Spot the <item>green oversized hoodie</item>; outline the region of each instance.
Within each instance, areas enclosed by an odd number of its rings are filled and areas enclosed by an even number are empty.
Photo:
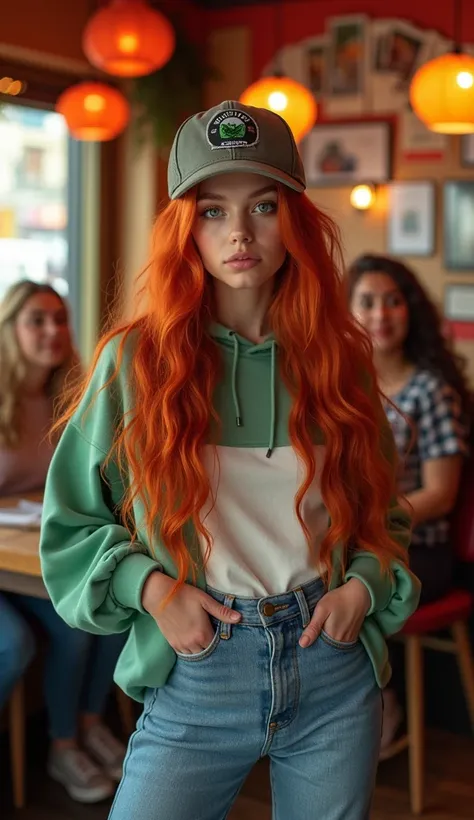
[[[111,385],[101,390],[115,372],[118,338],[105,347],[83,400],[63,433],[51,463],[45,493],[40,550],[45,583],[57,612],[69,625],[100,635],[129,631],[129,637],[116,667],[115,680],[131,697],[142,701],[146,687],[163,687],[176,661],[175,653],[141,603],[143,586],[150,573],[160,568],[171,577],[177,577],[176,567],[161,541],[147,542],[142,504],[137,500],[133,509],[140,539],[133,544],[117,513],[125,488],[116,464],[103,466],[112,444],[115,426],[126,413],[134,410],[128,375],[134,340],[128,340],[120,372]],[[222,425],[217,450],[209,445],[204,461],[218,500],[205,521],[215,541],[204,576],[199,545],[191,533],[189,547],[199,565],[198,586],[231,584],[235,595],[248,590],[257,597],[285,591],[277,586],[283,582],[293,588],[318,573],[303,563],[303,548],[309,552],[293,511],[297,461],[289,442],[288,425],[291,399],[279,375],[277,342],[272,338],[257,346],[216,324],[211,332],[222,353],[223,373],[213,400]],[[418,606],[419,582],[405,566],[394,563],[391,575],[382,573],[378,560],[368,552],[354,553],[344,580],[356,577],[366,585],[372,602],[360,635],[371,659],[378,684],[383,687],[391,676],[384,636],[397,632]],[[410,519],[395,501],[387,512],[387,529],[407,550],[410,538]],[[322,509],[318,485],[311,488],[313,502],[311,531],[317,545],[328,525],[327,511]],[[388,423],[382,425],[380,443],[393,457],[395,451]],[[333,588],[342,582],[340,562],[336,554]],[[316,431],[314,444],[323,457],[324,441]]]

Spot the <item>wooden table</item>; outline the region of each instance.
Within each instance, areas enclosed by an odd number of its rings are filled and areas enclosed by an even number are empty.
[[[32,595],[43,598],[49,597],[42,579],[39,552],[39,528],[17,528],[0,526],[0,590],[8,591]],[[11,507],[16,505],[19,499],[10,497],[0,499],[0,507]],[[33,501],[41,501],[41,494],[26,494],[21,497]]]

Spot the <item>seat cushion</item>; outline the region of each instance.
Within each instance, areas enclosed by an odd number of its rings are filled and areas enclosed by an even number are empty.
[[[422,634],[437,631],[450,626],[454,621],[465,620],[469,617],[473,604],[473,596],[467,590],[453,589],[442,598],[434,602],[421,606],[407,622],[401,634]]]

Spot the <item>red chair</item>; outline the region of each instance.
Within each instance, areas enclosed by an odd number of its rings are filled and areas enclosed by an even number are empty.
[[[405,644],[407,715],[408,734],[394,743],[391,751],[396,752],[406,747],[409,751],[410,807],[414,814],[421,814],[424,806],[424,761],[425,739],[424,712],[423,648],[456,654],[472,727],[474,732],[474,662],[469,639],[468,620],[474,607],[474,594],[462,589],[453,589],[440,600],[420,607],[407,623],[399,637]],[[469,461],[463,473],[458,499],[452,519],[452,538],[453,548],[459,561],[465,563],[474,563],[474,461]],[[452,638],[440,638],[435,635],[442,630],[450,630]]]

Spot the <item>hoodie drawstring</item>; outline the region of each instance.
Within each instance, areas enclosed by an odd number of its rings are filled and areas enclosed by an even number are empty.
[[[235,333],[232,333],[233,345],[233,354],[232,377],[232,392],[236,417],[236,423],[237,427],[242,426],[242,421],[236,385],[236,378],[239,354],[239,344],[238,339]]]
[[[272,341],[271,352],[271,383],[270,387],[271,399],[270,433],[269,447],[266,454],[267,459],[271,457],[274,445],[276,416],[276,398],[275,394],[276,384],[275,386],[276,378],[276,345],[275,341]]]
[[[266,457],[270,459],[274,447],[276,418],[276,342],[272,340],[271,349],[270,400],[271,406],[269,444]],[[238,363],[240,350],[239,343],[236,333],[232,333],[233,347],[232,380],[232,393],[236,418],[236,425],[241,428],[242,420],[239,401],[236,384]]]

